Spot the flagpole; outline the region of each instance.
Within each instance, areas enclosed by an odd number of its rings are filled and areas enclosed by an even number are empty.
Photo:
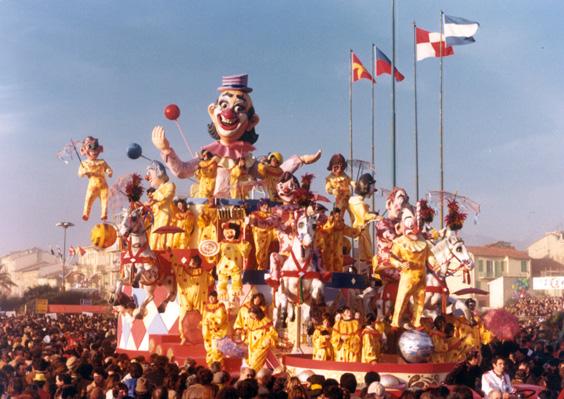
[[[414,42],[413,46],[414,51],[413,55],[414,85],[414,127],[415,149],[415,177],[416,195],[416,199],[419,200],[419,161],[418,138],[418,115],[417,92],[417,63],[416,42],[417,44],[416,35],[416,24],[413,20],[413,34]]]
[[[353,72],[353,58],[352,60],[353,52],[350,48],[349,62],[350,66],[349,73],[349,150],[349,160],[351,176],[352,180],[354,175],[353,160],[353,138],[352,115],[352,94]],[[353,255],[353,268],[355,265],[355,261],[356,259],[354,255],[355,245],[354,239],[352,245],[351,251]]]
[[[353,133],[352,110],[352,84],[353,76],[352,63],[353,65],[352,58],[353,52],[350,48],[349,65],[350,63],[349,82],[349,159],[351,174],[352,179],[354,175],[353,164]]]
[[[372,47],[372,67],[373,67],[371,91],[371,105],[372,109],[371,116],[371,161],[374,175],[376,171],[375,160],[375,80],[376,76],[375,51],[375,45],[373,42]],[[375,211],[375,198],[373,194],[372,199],[372,210]]]
[[[395,77],[394,75],[395,69],[396,54],[395,31],[395,0],[392,0],[392,63],[391,68],[392,90],[392,145],[393,149],[392,160],[392,169],[393,171],[392,178],[393,187],[395,187],[397,179],[396,162],[396,119]]]
[[[440,16],[440,40],[439,44],[440,66],[440,189],[441,193],[440,208],[441,230],[444,226],[444,117],[443,102],[444,92],[443,81],[444,77],[443,64],[443,37],[444,33],[443,16],[443,12],[441,9]]]

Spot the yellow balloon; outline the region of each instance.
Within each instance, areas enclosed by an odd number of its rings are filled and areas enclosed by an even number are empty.
[[[98,248],[103,249],[107,248],[114,244],[117,238],[117,233],[115,229],[112,225],[103,223],[105,224],[98,224],[93,227],[91,231],[91,240],[92,244]]]

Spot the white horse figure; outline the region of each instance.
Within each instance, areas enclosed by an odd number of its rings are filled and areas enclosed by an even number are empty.
[[[305,325],[308,321],[311,306],[323,304],[323,292],[324,286],[322,282],[320,273],[317,269],[313,245],[315,237],[316,217],[301,211],[296,213],[294,229],[290,234],[287,248],[281,247],[281,252],[286,252],[290,255],[285,257],[279,253],[271,255],[271,269],[279,267],[279,285],[275,297],[274,317],[276,324],[285,327],[288,315],[294,320],[295,314],[295,306],[300,305],[304,317],[303,324]]]
[[[168,303],[175,299],[177,289],[174,274],[161,270],[156,256],[149,246],[147,235],[150,225],[146,225],[145,211],[143,207],[137,207],[131,210],[125,208],[122,213],[122,221],[118,228],[118,232],[123,241],[123,246],[121,256],[121,278],[118,282],[115,294],[116,298],[120,296],[124,283],[130,284],[135,288],[142,286],[147,294],[146,298],[133,312],[134,317],[140,318],[144,316],[146,307],[154,298],[154,293],[158,285],[164,285],[170,294],[157,309],[160,313],[164,312]]]
[[[437,242],[432,245],[432,251],[439,267],[438,270],[428,270],[426,278],[427,286],[425,300],[425,314],[434,318],[439,314],[445,312],[449,304],[453,313],[457,310],[468,317],[470,312],[464,302],[450,295],[446,282],[446,278],[462,271],[464,278],[469,278],[469,272],[475,267],[474,258],[468,251],[462,239],[454,232],[449,229],[444,229],[441,234],[441,238]]]

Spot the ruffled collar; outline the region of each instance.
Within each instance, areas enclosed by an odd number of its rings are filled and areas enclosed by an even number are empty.
[[[244,141],[237,141],[233,143],[228,144],[224,144],[218,141],[217,141],[202,147],[202,150],[206,150],[210,152],[214,155],[224,158],[229,158],[233,159],[244,158],[250,153],[256,149],[252,144]]]

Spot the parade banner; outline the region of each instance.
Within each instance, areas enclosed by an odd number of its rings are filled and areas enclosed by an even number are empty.
[[[564,276],[552,276],[548,277],[533,277],[533,290],[564,290]]]

